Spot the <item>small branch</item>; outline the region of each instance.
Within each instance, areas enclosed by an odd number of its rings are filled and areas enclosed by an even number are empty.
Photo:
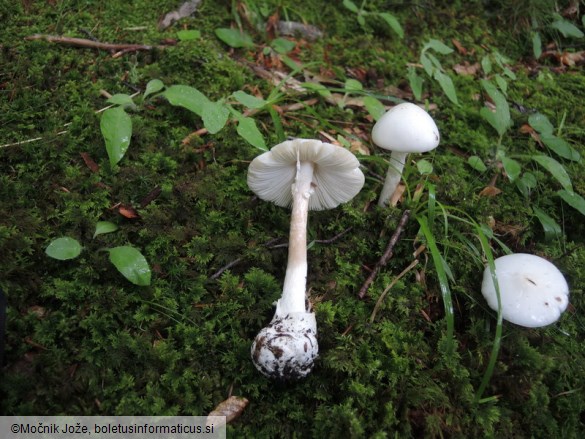
[[[135,51],[150,51],[156,48],[163,48],[166,46],[156,46],[136,44],[126,44],[104,43],[88,39],[40,34],[35,34],[30,36],[25,37],[25,40],[43,40],[54,43],[84,48],[93,48],[101,50],[123,52],[123,53]]]
[[[373,323],[375,317],[387,294],[394,285],[411,270],[420,262],[416,259],[410,263],[388,286],[383,292],[378,299],[376,303],[373,311],[370,317],[370,323]]]
[[[409,218],[410,214],[410,210],[405,210],[401,218],[395,231],[390,240],[384,253],[375,266],[361,288],[358,295],[360,299],[364,298],[369,287],[374,280],[381,268],[386,265],[388,261],[393,255],[393,249],[398,241],[403,230]]]
[[[324,244],[332,244],[344,235],[350,231],[351,231],[352,227],[349,227],[331,238],[322,240],[316,240],[312,241],[315,243]]]

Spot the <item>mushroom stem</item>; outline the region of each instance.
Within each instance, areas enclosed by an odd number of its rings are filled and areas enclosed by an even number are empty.
[[[396,190],[401,179],[402,173],[408,153],[393,151],[390,158],[391,162],[388,170],[383,188],[380,195],[378,205],[382,207],[387,206],[392,196]]]
[[[293,199],[289,239],[288,260],[282,296],[277,305],[277,314],[282,315],[297,312],[307,312],[305,303],[306,295],[307,260],[307,249],[306,240],[309,200],[314,191],[312,180],[314,167],[313,163],[297,161],[297,172],[295,180],[292,186],[292,195]]]

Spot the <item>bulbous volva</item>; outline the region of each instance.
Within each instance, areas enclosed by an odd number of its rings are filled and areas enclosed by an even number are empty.
[[[315,361],[318,356],[318,345],[316,335],[316,325],[315,314],[308,312],[302,313],[292,313],[283,316],[276,314],[268,326],[262,329],[256,337],[252,345],[251,353],[254,364],[260,372],[271,379],[286,380],[293,380],[302,378],[308,375],[312,369]]]

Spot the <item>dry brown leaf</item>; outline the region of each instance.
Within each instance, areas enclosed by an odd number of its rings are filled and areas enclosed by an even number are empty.
[[[400,183],[392,195],[388,203],[392,206],[396,206],[401,199],[406,189],[406,185],[402,183]]]
[[[502,192],[503,191],[494,186],[487,186],[478,194],[481,196],[492,197],[496,196]]]
[[[100,168],[99,167],[95,161],[93,160],[89,154],[85,152],[81,152],[80,155],[84,161],[84,162],[91,172],[96,173],[98,173]]]
[[[210,421],[209,417],[220,416],[226,416],[226,423],[229,423],[239,417],[249,402],[245,397],[235,396],[230,396],[229,398],[219,404],[208,415],[207,425],[214,421]]]
[[[456,48],[458,52],[462,55],[467,55],[467,50],[457,39],[453,38],[452,41],[453,44]]]
[[[138,212],[132,206],[119,204],[118,208],[118,212],[123,216],[126,218],[131,219],[138,218],[139,216]]]
[[[351,141],[350,142],[350,151],[356,153],[358,153],[362,155],[370,155],[371,153],[368,147],[362,142],[358,140],[353,140]]]
[[[468,76],[475,76],[479,70],[480,68],[480,64],[478,63],[470,64],[467,62],[462,63],[464,64],[458,64],[453,67],[453,70],[458,74],[463,76],[467,75]]]
[[[572,53],[568,52],[565,52],[560,55],[560,62],[565,65],[570,66],[580,65],[585,64],[585,50],[580,52],[576,52]]]

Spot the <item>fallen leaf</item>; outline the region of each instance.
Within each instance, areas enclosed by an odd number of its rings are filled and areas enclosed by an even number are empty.
[[[94,173],[98,173],[100,168],[99,167],[95,161],[91,158],[89,154],[85,152],[81,152],[80,155],[84,161],[86,165],[90,170],[90,171]]]
[[[452,41],[453,44],[456,48],[458,52],[462,55],[467,55],[467,50],[457,39],[453,38]]]
[[[138,212],[131,206],[119,204],[118,211],[122,216],[129,219],[138,218],[139,216]]]
[[[396,206],[398,203],[402,198],[402,196],[406,189],[406,185],[402,183],[400,183],[392,195],[390,199],[389,204],[392,206]]]
[[[453,67],[453,70],[458,74],[463,76],[467,75],[468,76],[475,76],[479,70],[480,68],[480,64],[478,63],[470,64],[467,62],[462,63],[464,64],[458,64]]]
[[[570,66],[580,65],[585,64],[585,50],[580,52],[563,52],[560,56],[560,62],[565,65]]]
[[[232,396],[227,399],[219,404],[208,414],[207,426],[213,421],[208,418],[218,416],[225,416],[226,418],[225,422],[229,423],[239,417],[249,402],[246,398],[238,396]]]
[[[494,186],[487,186],[478,194],[481,196],[492,197],[496,196],[502,192],[503,191]]]
[[[164,15],[164,17],[159,21],[158,26],[158,31],[163,30],[170,26],[175,22],[183,18],[191,16],[195,12],[202,0],[192,0],[184,2],[177,10],[174,10]]]

